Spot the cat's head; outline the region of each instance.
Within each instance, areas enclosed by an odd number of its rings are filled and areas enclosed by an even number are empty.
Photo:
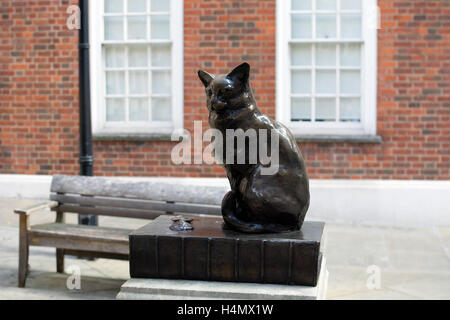
[[[213,111],[219,113],[245,108],[249,106],[253,101],[253,96],[249,81],[250,65],[245,62],[234,69],[228,75],[213,75],[201,70],[198,71],[198,75],[203,84],[204,84],[207,98],[207,105],[209,112]]]

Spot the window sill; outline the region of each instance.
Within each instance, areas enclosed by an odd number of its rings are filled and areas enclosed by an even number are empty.
[[[310,143],[308,142],[317,143],[361,143],[378,144],[383,142],[382,137],[378,135],[332,135],[334,134],[326,135],[307,135],[295,134],[294,136],[297,142],[301,142]]]
[[[170,133],[93,133],[93,141],[172,141]]]

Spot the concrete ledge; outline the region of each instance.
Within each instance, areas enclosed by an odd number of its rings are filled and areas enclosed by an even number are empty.
[[[0,197],[4,198],[17,199],[48,199],[49,195],[50,188],[52,176],[46,175],[30,175],[8,174],[0,174]]]
[[[313,180],[311,184],[311,204],[307,219],[321,220],[326,222],[343,223],[349,223],[359,225],[370,225],[404,227],[450,227],[450,215],[448,214],[450,206],[450,181],[386,180]]]
[[[321,300],[325,299],[328,280],[329,275],[326,266],[325,257],[323,259],[318,283],[316,287],[262,284],[203,281],[177,280],[153,279],[130,279],[122,285],[120,293],[117,295],[117,299],[126,300],[171,300],[169,299],[194,300],[222,299],[269,300]]]

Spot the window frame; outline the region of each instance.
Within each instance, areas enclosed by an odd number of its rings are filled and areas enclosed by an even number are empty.
[[[170,40],[164,40],[136,41],[130,40],[110,41],[110,43],[124,44],[143,43],[149,45],[160,42],[169,43],[171,46],[171,101],[172,121],[164,122],[140,122],[116,123],[106,122],[105,89],[103,49],[104,37],[104,21],[103,16],[104,0],[97,0],[93,1],[89,1],[89,18],[90,28],[89,32],[90,40],[90,77],[91,99],[92,129],[94,136],[113,135],[121,136],[125,134],[131,136],[135,135],[139,136],[147,134],[152,135],[170,135],[173,131],[183,129],[184,102],[183,73],[184,69],[183,48],[184,37],[183,26],[184,22],[183,11],[184,9],[183,0],[171,0],[170,13]]]
[[[291,0],[276,0],[276,33],[277,37],[276,54],[276,119],[281,122],[287,125],[296,136],[309,135],[376,135],[377,93],[377,28],[370,24],[373,20],[373,10],[377,5],[377,0],[362,0],[362,6],[361,10],[362,20],[361,24],[362,28],[361,33],[362,37],[361,82],[361,120],[359,123],[347,122],[291,122],[290,99],[291,95],[290,90],[290,43],[346,43],[352,41],[338,40],[333,40],[317,41],[313,39],[309,42],[303,42],[290,39],[291,29]]]

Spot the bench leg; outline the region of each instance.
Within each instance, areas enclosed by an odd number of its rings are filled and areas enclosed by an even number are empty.
[[[27,234],[28,230],[28,216],[24,215],[21,215],[20,218],[19,241],[19,258],[18,281],[18,287],[25,287],[26,278],[29,271],[28,259],[29,255],[28,236]]]
[[[56,252],[56,265],[57,273],[64,273],[64,249],[58,249],[57,247]]]

